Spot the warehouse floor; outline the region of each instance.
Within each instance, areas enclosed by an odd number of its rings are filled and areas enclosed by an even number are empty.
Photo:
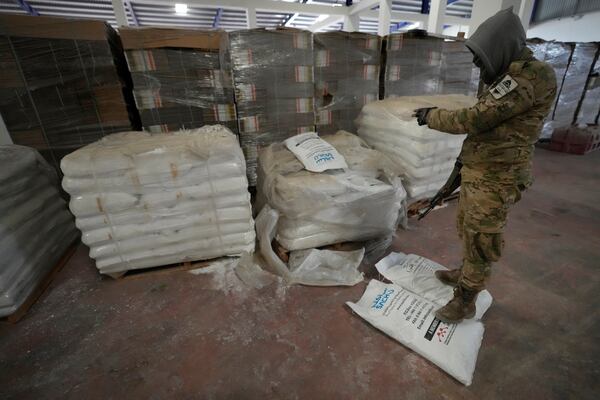
[[[600,151],[583,157],[537,150],[535,172],[537,182],[513,211],[507,231],[507,254],[497,266],[489,288],[496,300],[484,319],[486,330],[472,387],[465,387],[428,362],[363,322],[343,304],[361,297],[365,283],[349,288],[286,287],[278,281],[261,289],[244,286],[232,273],[194,275],[181,271],[116,281],[100,277],[82,245],[40,300],[20,324],[0,324],[0,398],[86,398],[345,399],[433,399],[532,399],[597,398],[600,373],[598,335],[600,328]],[[450,267],[459,263],[460,249],[453,223],[456,203],[433,213],[408,231],[399,231],[394,249],[424,255]]]

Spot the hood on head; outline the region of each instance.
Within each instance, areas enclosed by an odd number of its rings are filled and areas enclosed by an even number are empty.
[[[482,23],[476,30],[467,40],[465,44],[481,61],[482,66],[482,75],[493,81],[506,71],[511,63],[519,57],[526,44],[526,34],[518,16],[514,14],[511,7],[500,11]]]

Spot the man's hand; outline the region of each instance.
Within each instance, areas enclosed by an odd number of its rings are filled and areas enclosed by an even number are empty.
[[[419,126],[426,125],[427,123],[427,116],[429,112],[433,109],[438,108],[436,107],[429,107],[427,108],[421,108],[414,110],[414,114],[412,116],[417,118],[417,121]]]

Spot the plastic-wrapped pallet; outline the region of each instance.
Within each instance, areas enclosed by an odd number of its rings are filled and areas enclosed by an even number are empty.
[[[54,169],[33,149],[16,145],[0,146],[0,257],[2,261],[0,269],[0,316],[8,316],[17,310],[44,277],[48,274],[77,236],[73,219],[58,191],[58,178]]]
[[[249,182],[253,187],[256,183],[256,165],[257,155],[260,148],[298,134],[315,131],[313,55],[313,41],[312,32],[287,28],[274,30],[256,29],[235,31],[230,33],[230,49],[241,146],[246,157]]]
[[[227,32],[218,31],[207,31],[171,28],[129,28],[121,27],[119,31],[133,80],[135,98],[145,130],[156,133],[196,128],[206,125],[219,124],[226,126],[234,132],[238,132],[229,60]]]
[[[449,109],[455,109],[471,106],[477,102],[475,98],[462,95],[439,95],[437,96],[411,96],[388,99],[367,104],[363,109],[357,121],[358,133],[371,147],[388,155],[393,161],[399,165],[404,178],[403,182],[411,201],[429,197],[435,193],[445,182],[451,171],[462,146],[465,135],[451,135],[430,129],[426,126],[418,126],[416,119],[413,115],[416,108],[427,107],[437,107]]]
[[[577,124],[597,125],[600,114],[600,46],[596,44],[598,48],[594,67],[588,79],[586,87],[586,91],[579,110],[577,118]]]
[[[61,167],[64,174],[63,187],[71,195],[70,208],[76,218],[76,226],[83,231],[82,241],[90,247],[90,253],[101,273],[113,274],[135,269],[159,266],[180,262],[202,260],[253,251],[255,236],[243,156],[236,137],[225,127],[215,125],[193,130],[175,132],[171,135],[153,135],[142,132],[128,132],[111,135],[68,155],[62,160]]]
[[[315,95],[317,114],[317,131],[321,134],[332,134],[341,129],[351,131],[355,130],[354,121],[365,104],[378,99],[379,87],[379,76],[381,41],[377,35],[355,32],[340,32],[320,32],[314,35],[315,73]]]
[[[259,156],[257,195],[258,210],[266,203],[280,214],[276,237],[277,241],[288,250],[306,249],[348,241],[360,241],[389,236],[395,232],[405,197],[405,193],[394,165],[379,152],[368,147],[359,137],[344,131],[322,138],[332,145],[345,159],[349,169],[328,170],[321,173],[308,172],[297,158],[282,143],[274,144],[262,150]]]
[[[81,20],[40,16],[10,15],[0,14],[0,65],[2,69],[0,76],[0,110],[12,139],[13,143],[36,148],[59,171],[59,160],[66,154],[86,144],[91,143],[110,133],[139,128],[139,117],[131,90],[132,85],[118,33],[104,21]]]

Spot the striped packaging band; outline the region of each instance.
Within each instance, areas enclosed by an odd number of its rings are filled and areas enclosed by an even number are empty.
[[[312,66],[295,66],[295,81],[298,82],[313,82],[313,71]]]

